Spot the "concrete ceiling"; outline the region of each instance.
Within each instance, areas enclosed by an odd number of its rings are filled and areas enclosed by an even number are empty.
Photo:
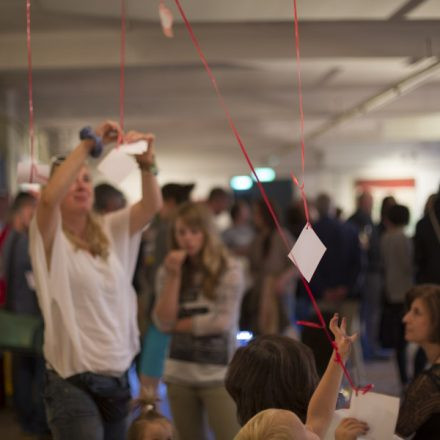
[[[400,89],[380,106],[371,106],[355,113],[350,110],[403,80],[438,62],[440,51],[440,1],[433,0],[298,0],[301,42],[303,93],[309,167],[318,167],[324,163],[350,166],[382,152],[405,149],[411,154],[429,154],[440,159],[440,69],[435,68],[430,76],[417,80],[408,92],[400,93]],[[292,0],[180,0],[216,77],[234,120],[255,165],[272,164],[282,174],[298,167],[299,116],[293,26]],[[158,154],[166,161],[169,172],[181,175],[182,168],[191,176],[197,173],[230,175],[247,172],[247,167],[173,1],[165,0],[175,16],[174,39],[163,37],[158,19],[158,1],[126,0],[127,20],[125,123],[128,128],[144,128],[156,133]],[[32,50],[35,118],[38,129],[59,143],[53,149],[62,149],[61,142],[71,142],[79,127],[106,118],[119,119],[119,78],[120,0],[32,0]],[[0,5],[0,109],[4,120],[25,131],[27,120],[27,69],[25,1],[1,0]]]

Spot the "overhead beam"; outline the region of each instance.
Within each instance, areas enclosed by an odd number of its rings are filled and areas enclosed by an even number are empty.
[[[426,54],[426,38],[430,39],[433,47],[440,47],[440,28],[437,21],[366,22],[306,22],[301,25],[301,53],[304,58],[330,58],[334,57],[371,58],[385,58],[400,57],[416,58]],[[194,25],[194,30],[207,57],[210,62],[258,59],[294,59],[294,46],[291,23],[264,23],[260,24],[204,24]],[[33,65],[35,69],[91,68],[119,67],[119,27],[104,29],[90,29],[36,32],[32,34]],[[180,25],[176,26],[174,39],[164,39],[158,26],[150,23],[142,26],[134,25],[127,34],[126,66],[138,66],[200,62],[184,27]],[[0,33],[0,72],[26,69],[26,41],[24,33]]]
[[[406,18],[406,14],[407,15],[427,0],[408,0],[405,4],[391,15],[389,19],[391,21],[401,20]]]

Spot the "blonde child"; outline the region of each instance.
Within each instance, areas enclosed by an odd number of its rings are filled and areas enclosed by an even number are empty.
[[[127,440],[175,440],[176,436],[175,435],[173,426],[170,421],[157,410],[157,399],[153,389],[142,388],[141,395],[134,403],[134,407],[140,411],[139,415],[132,423],[128,431]]]
[[[240,430],[234,440],[318,440],[319,438],[316,434],[310,431],[292,411],[281,409],[268,409],[258,413]],[[335,433],[335,440],[355,440],[360,435],[365,434],[367,427],[365,423],[352,418],[346,418],[339,425]]]

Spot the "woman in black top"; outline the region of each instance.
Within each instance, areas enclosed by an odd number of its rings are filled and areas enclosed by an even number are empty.
[[[430,367],[418,375],[408,388],[400,411],[396,430],[399,435],[406,437],[414,434],[413,440],[432,440],[440,438],[440,285],[424,284],[412,288],[407,294],[406,299],[409,309],[403,319],[405,326],[405,339],[409,342],[413,342],[419,344],[426,354]]]

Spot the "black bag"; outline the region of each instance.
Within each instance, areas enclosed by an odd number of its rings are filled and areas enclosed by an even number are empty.
[[[120,377],[105,376],[89,372],[86,372],[69,377],[66,380],[86,392],[92,397],[98,408],[105,422],[115,422],[123,419],[128,416],[130,409],[129,403],[131,400],[131,395],[129,386],[127,373]]]

